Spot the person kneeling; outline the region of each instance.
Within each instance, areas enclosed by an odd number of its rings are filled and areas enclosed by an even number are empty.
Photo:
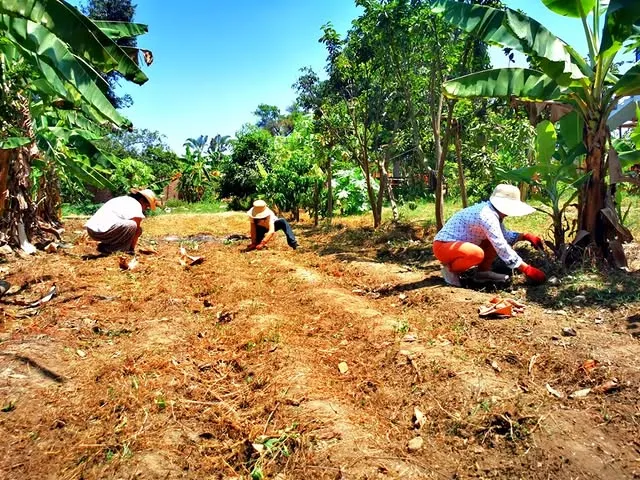
[[[257,200],[253,203],[253,207],[246,212],[250,219],[250,229],[251,243],[246,250],[263,249],[272,238],[277,230],[284,230],[288,245],[295,250],[298,246],[298,243],[290,225],[284,218],[278,218],[274,212],[268,208],[266,203],[262,200]]]
[[[107,254],[119,251],[129,252],[134,251],[142,231],[141,222],[145,217],[144,212],[150,209],[155,210],[157,202],[154,192],[148,189],[139,190],[133,189],[131,195],[116,197],[106,202],[88,221],[85,226],[88,234],[91,238],[99,242],[97,249],[102,253]]]
[[[542,271],[525,263],[519,255],[513,250],[512,245],[518,241],[525,240],[531,243],[536,249],[543,249],[543,242],[539,237],[530,233],[518,233],[507,230],[503,223],[503,219],[508,216],[523,216],[533,212],[534,208],[521,201],[519,188],[511,185],[501,184],[496,186],[489,200],[473,205],[454,214],[434,238],[433,253],[442,264],[442,274],[446,283],[455,286],[461,286],[460,274],[474,267],[478,267],[473,280],[477,282],[491,282],[496,283],[505,282],[509,279],[508,275],[504,275],[489,271],[496,256],[500,257],[509,268],[519,270],[530,280],[536,283],[543,283],[546,278]]]

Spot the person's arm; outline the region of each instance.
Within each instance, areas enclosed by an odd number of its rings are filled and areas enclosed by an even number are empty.
[[[509,240],[515,241],[518,235],[516,232],[510,232],[504,228],[498,217],[489,211],[481,211],[478,221],[483,232],[494,248],[499,258],[504,261],[508,268],[515,269],[519,267],[523,262],[520,256],[512,248]]]
[[[265,235],[263,239],[256,247],[259,250],[265,247],[267,243],[271,240],[275,232],[275,216],[272,215],[269,220],[269,229],[267,233]]]
[[[143,219],[144,218],[135,217],[131,219],[135,222],[137,226],[137,230],[133,238],[131,246],[131,250],[135,250],[138,241],[140,236],[141,236],[142,230],[140,226]]]
[[[250,221],[250,234],[251,242],[249,246],[249,248],[255,247],[256,245],[256,229],[255,222],[252,218]]]

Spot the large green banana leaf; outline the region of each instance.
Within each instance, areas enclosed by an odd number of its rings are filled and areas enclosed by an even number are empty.
[[[640,62],[638,62],[623,75],[619,79],[614,88],[614,93],[620,97],[640,94]],[[640,0],[638,0],[639,4]]]
[[[464,76],[444,83],[445,95],[455,98],[476,97],[507,97],[514,96],[527,101],[538,101],[553,100],[568,101],[569,98],[565,89],[561,87],[553,80],[544,74],[534,70],[519,68],[507,68],[482,71]]]
[[[147,25],[135,23],[127,22],[93,20],[97,27],[111,39],[115,41],[116,40],[124,38],[132,38],[149,32]]]
[[[640,29],[640,0],[610,0],[607,10],[603,29],[599,55],[603,60],[607,69],[613,60],[614,56],[626,41],[635,33]]]
[[[542,0],[546,7],[555,13],[565,16],[579,18],[585,16],[595,8],[597,0]]]
[[[42,72],[43,76],[54,90],[63,98],[76,103],[85,102],[93,112],[99,112],[97,118],[104,118],[120,126],[129,125],[129,121],[119,114],[97,85],[95,81],[103,81],[100,76],[85,63],[75,56],[65,43],[41,25],[19,18],[13,18],[6,15],[0,15],[0,29],[4,34],[24,55],[25,59],[29,60]]]
[[[16,19],[21,19],[43,27],[54,37],[69,45],[71,50],[88,62],[94,65],[104,72],[118,71],[127,79],[139,84],[146,82],[148,78],[140,69],[122,50],[117,44],[98,28],[96,24],[70,4],[63,0],[0,0],[0,14]],[[41,35],[43,49],[48,48],[48,39],[47,35]]]
[[[569,85],[572,81],[592,76],[592,71],[581,56],[571,47],[553,34],[537,21],[508,8],[503,10],[451,0],[431,0],[432,11],[442,14],[445,20],[486,42],[516,49],[535,58],[542,71],[561,85]]]

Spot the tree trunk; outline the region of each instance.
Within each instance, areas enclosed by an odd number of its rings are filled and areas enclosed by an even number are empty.
[[[320,180],[315,181],[314,190],[314,226],[318,227],[319,210],[320,198],[319,200],[320,188],[321,190]]]
[[[452,101],[448,102],[448,108],[446,129],[443,141],[441,141],[442,97],[441,94],[438,104],[438,112],[434,121],[438,123],[434,127],[434,140],[437,132],[436,153],[440,154],[436,156],[437,160],[437,169],[436,204],[436,221],[437,229],[440,230],[444,224],[444,170],[447,153],[451,135],[451,130],[453,111],[456,102]]]
[[[397,223],[399,220],[399,213],[395,197],[391,183],[389,180],[388,172],[386,164],[387,161],[385,153],[385,158],[382,159],[379,164],[381,172],[381,178],[380,193],[384,192],[383,191],[383,183],[386,187],[386,192],[388,196],[392,212],[392,219],[393,223]],[[379,199],[380,203],[380,210],[382,202],[381,203],[382,194]]]
[[[45,170],[39,180],[38,189],[37,214],[38,219],[47,223],[54,227],[61,227],[60,212],[60,206],[61,204],[59,183],[55,167],[52,162],[48,162]]]
[[[36,250],[30,242],[34,234],[39,231],[36,219],[36,208],[31,198],[30,171],[30,160],[28,147],[0,151],[0,158],[8,158],[8,184],[5,208],[0,219],[0,230],[1,240],[16,248],[21,248],[28,253],[32,253]]]
[[[328,157],[327,176],[327,216],[330,224],[333,216],[333,199],[332,176],[332,160],[331,156]]]
[[[606,253],[606,232],[601,217],[600,212],[604,205],[606,190],[604,180],[604,158],[606,146],[606,127],[602,118],[591,122],[599,127],[595,131],[585,128],[585,144],[587,149],[586,164],[586,171],[591,173],[589,180],[585,183],[581,190],[579,202],[580,206],[579,225],[579,230],[585,230],[591,234],[591,238],[601,250],[603,254]]]
[[[455,139],[456,157],[458,169],[459,183],[460,189],[463,208],[466,208],[468,205],[468,201],[464,171],[462,160],[461,142],[460,133],[460,124],[456,120],[455,125]]]

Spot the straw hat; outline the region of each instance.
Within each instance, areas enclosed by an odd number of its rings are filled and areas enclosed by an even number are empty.
[[[247,215],[254,219],[260,219],[268,217],[272,212],[267,206],[266,202],[263,200],[257,200],[253,202],[253,207],[247,211]]]
[[[146,199],[150,206],[151,210],[155,210],[156,206],[159,202],[155,194],[152,190],[148,189],[131,189],[131,193],[135,194],[137,193],[141,195]]]
[[[490,197],[491,204],[501,213],[507,216],[522,216],[527,215],[535,211],[535,209],[520,200],[520,190],[516,186],[505,184],[498,184]]]

